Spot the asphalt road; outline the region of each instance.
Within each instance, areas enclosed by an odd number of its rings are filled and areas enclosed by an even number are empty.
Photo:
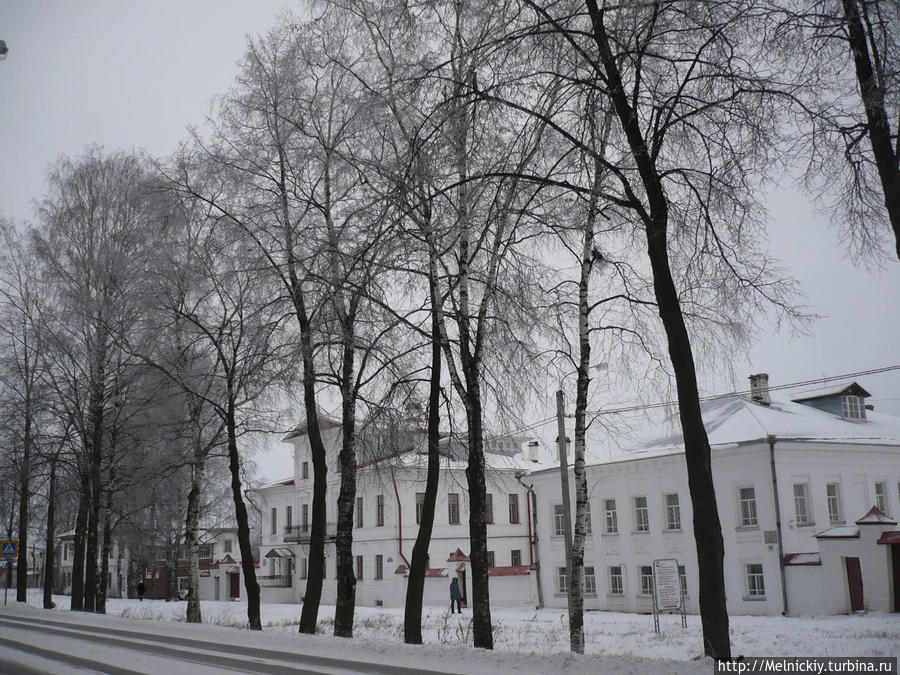
[[[310,655],[282,650],[221,643],[217,641],[155,634],[111,626],[80,625],[72,621],[2,612],[0,616],[0,674],[10,674],[96,672],[120,675],[140,673],[197,675],[227,672],[280,674],[315,673],[396,673],[400,675],[450,672],[380,664],[334,656]]]

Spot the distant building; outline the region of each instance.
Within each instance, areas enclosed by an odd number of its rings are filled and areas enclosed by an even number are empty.
[[[772,400],[765,375],[752,377],[751,397],[731,396],[703,403],[703,413],[712,451],[712,467],[725,549],[724,567],[729,614],[831,614],[865,608],[900,611],[900,533],[890,515],[900,511],[900,418],[866,410],[867,392],[856,383],[825,393],[789,401]],[[698,570],[692,524],[692,509],[680,432],[652,440],[624,459],[591,462],[587,469],[593,530],[587,540],[585,558],[585,608],[638,612],[652,612],[653,559],[677,558],[688,611],[698,612]],[[558,469],[543,469],[531,473],[538,499],[539,546],[546,605],[565,608],[567,586]]]

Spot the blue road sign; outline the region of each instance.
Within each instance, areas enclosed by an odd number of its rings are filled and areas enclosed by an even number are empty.
[[[0,558],[7,559],[16,558],[18,555],[18,540],[2,540],[0,543]]]

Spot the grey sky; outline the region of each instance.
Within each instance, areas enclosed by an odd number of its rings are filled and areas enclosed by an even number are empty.
[[[299,6],[290,2],[270,0],[158,0],[154,2],[7,0],[0,4],[0,39],[6,39],[11,53],[0,65],[0,158],[0,212],[20,221],[31,217],[31,201],[43,193],[45,168],[61,154],[79,154],[88,143],[98,143],[109,149],[141,148],[156,155],[169,154],[186,135],[186,126],[202,124],[211,97],[228,89],[236,71],[235,63],[243,54],[246,34],[257,34],[272,24],[280,8]],[[734,369],[742,378],[752,372],[767,371],[773,385],[900,363],[900,263],[890,262],[887,270],[875,274],[854,266],[840,248],[834,232],[804,196],[788,189],[769,196],[771,249],[800,283],[811,311],[824,316],[810,327],[811,336],[792,338],[787,334],[761,335],[748,355],[736,355]],[[874,395],[872,402],[881,410],[900,414],[900,372],[859,379]],[[271,479],[290,472],[285,451],[275,451],[258,458],[261,471]],[[746,378],[736,382],[706,381],[703,394],[747,387]],[[545,428],[538,435],[556,434]]]

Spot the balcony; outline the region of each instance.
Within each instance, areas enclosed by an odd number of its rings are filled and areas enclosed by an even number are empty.
[[[294,525],[292,526],[285,526],[283,538],[284,542],[297,543],[307,543],[310,541],[312,525]],[[326,523],[325,532],[325,537],[326,541],[335,539],[336,535],[336,523]]]
[[[261,588],[292,588],[292,574],[287,574],[285,575],[278,575],[262,576],[256,577],[259,583]]]

